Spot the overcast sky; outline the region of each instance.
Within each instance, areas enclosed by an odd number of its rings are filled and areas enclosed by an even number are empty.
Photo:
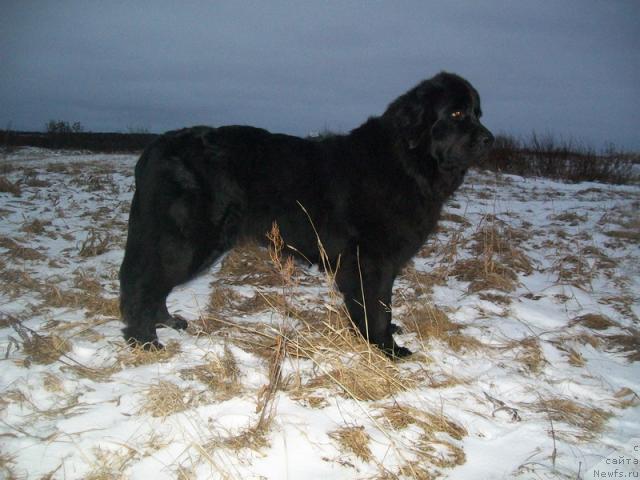
[[[640,0],[466,1],[274,1],[59,1],[3,0],[0,9],[0,128],[42,130],[49,119],[81,122],[90,131],[125,131],[140,128],[155,132],[197,124],[248,124],[299,136],[325,129],[347,132],[372,115],[379,115],[396,96],[443,69],[466,77],[481,92],[485,124],[494,131],[527,136],[533,131],[579,140],[598,148],[611,141],[623,148],[640,150]]]

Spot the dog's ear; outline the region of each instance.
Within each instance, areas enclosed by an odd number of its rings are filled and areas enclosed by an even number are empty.
[[[428,148],[431,140],[431,128],[437,119],[437,115],[435,111],[435,98],[437,91],[432,82],[428,80],[421,83],[391,103],[383,115],[384,119],[390,123],[403,147],[410,150],[420,147]]]

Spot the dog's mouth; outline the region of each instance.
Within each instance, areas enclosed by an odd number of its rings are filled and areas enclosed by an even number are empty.
[[[472,161],[472,155],[461,155],[450,153],[443,155],[436,155],[437,166],[439,171],[447,174],[464,175],[471,165]]]
[[[476,137],[473,147],[474,153],[480,156],[485,156],[489,153],[494,143],[495,139],[493,135],[490,131],[483,127]]]
[[[484,160],[488,155],[491,150],[491,146],[490,145],[488,146],[484,144],[476,144],[472,149],[472,156],[474,160]]]

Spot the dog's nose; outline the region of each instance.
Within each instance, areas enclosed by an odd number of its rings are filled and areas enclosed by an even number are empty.
[[[491,132],[490,133],[487,129],[483,134],[480,139],[480,143],[487,148],[492,146],[494,142],[494,137]]]

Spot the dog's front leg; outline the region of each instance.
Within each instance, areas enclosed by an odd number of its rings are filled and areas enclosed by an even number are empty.
[[[396,345],[392,335],[394,330],[391,320],[391,305],[392,289],[395,276],[392,267],[385,262],[357,253],[343,257],[336,278],[338,287],[344,296],[344,300],[352,322],[369,342],[376,345],[386,354],[391,357],[402,357],[412,354],[410,350]]]

